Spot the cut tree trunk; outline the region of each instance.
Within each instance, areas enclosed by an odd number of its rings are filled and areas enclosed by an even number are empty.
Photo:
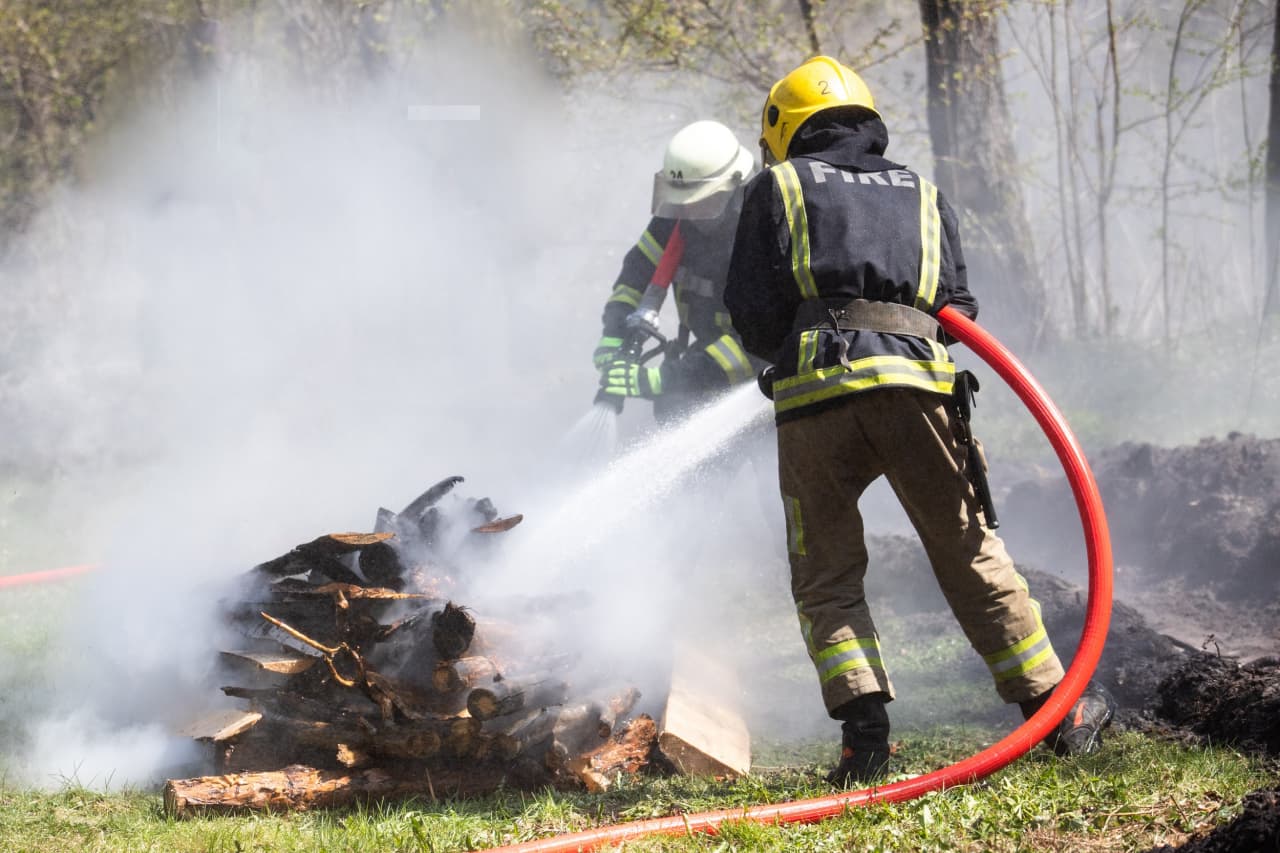
[[[568,691],[568,684],[560,680],[532,677],[527,679],[507,679],[488,686],[474,689],[468,694],[467,709],[471,716],[480,720],[488,720],[541,706],[558,704],[564,701]]]
[[[163,792],[165,811],[170,817],[183,818],[201,814],[221,814],[260,811],[282,812],[336,807],[417,796],[435,800],[442,797],[476,796],[494,791],[504,782],[505,772],[498,767],[474,767],[463,770],[430,770],[412,778],[394,775],[380,768],[354,772],[340,770],[326,771],[302,765],[292,765],[277,771],[210,776],[168,781]]]
[[[586,751],[593,750],[602,744],[609,735],[611,727],[603,723],[601,717],[604,709],[598,703],[582,703],[566,707],[560,712],[553,730],[553,737],[545,758],[547,768],[555,773],[567,769],[572,758]]]
[[[492,679],[500,673],[494,660],[481,656],[472,656],[450,661],[442,661],[437,664],[432,676],[432,685],[438,692],[447,693],[472,688],[487,679]]]
[[[612,786],[619,775],[633,775],[648,765],[656,747],[658,735],[655,721],[646,715],[641,715],[627,724],[606,743],[591,751],[574,758],[568,763],[568,769],[592,792],[605,792]]]
[[[451,722],[416,723],[378,728],[370,724],[321,722],[271,715],[269,721],[272,736],[283,742],[318,748],[328,754],[335,754],[340,746],[386,757],[408,759],[425,759],[439,754],[447,741],[455,737],[455,728]]]

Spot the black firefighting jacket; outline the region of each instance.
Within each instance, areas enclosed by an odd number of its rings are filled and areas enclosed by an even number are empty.
[[[725,302],[746,351],[776,364],[773,390],[778,423],[842,403],[852,394],[883,387],[913,387],[950,396],[956,367],[940,341],[914,335],[862,330],[836,332],[835,327],[793,328],[798,307],[803,300],[821,299],[832,305],[855,299],[901,303],[933,315],[948,303],[973,318],[978,305],[968,290],[955,213],[929,180],[883,157],[888,135],[882,121],[867,114],[855,123],[809,119],[792,142],[787,160],[758,175],[748,184],[729,269]],[[841,363],[837,334],[848,342],[847,367]]]
[[[723,299],[723,295],[737,216],[727,214],[716,221],[682,222],[680,231],[686,244],[667,299],[675,301],[680,325],[680,338],[687,341],[687,347],[677,347],[678,358],[664,357],[664,384],[676,390],[695,393],[725,388],[752,379],[764,363],[748,355],[732,325]],[[636,308],[655,271],[675,224],[673,219],[653,218],[635,246],[628,251],[602,315],[604,338],[624,339],[627,334],[625,320]]]

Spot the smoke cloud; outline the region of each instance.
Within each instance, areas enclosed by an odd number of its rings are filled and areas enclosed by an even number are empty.
[[[483,615],[483,590],[515,578],[531,593],[589,588],[598,600],[639,603],[631,619],[611,624],[612,651],[635,653],[638,681],[657,677],[640,670],[666,662],[675,607],[702,503],[696,487],[681,490],[689,524],[663,522],[640,466],[595,494],[606,515],[557,519],[555,530],[610,544],[561,563],[540,526],[564,507],[587,508],[553,464],[573,448],[562,439],[590,405],[599,312],[624,253],[647,220],[651,176],[669,133],[700,115],[693,104],[567,109],[552,87],[518,57],[482,63],[456,37],[406,72],[338,95],[296,85],[276,62],[240,55],[211,77],[174,87],[175,101],[138,108],[102,138],[77,186],[65,188],[0,269],[27,313],[23,337],[12,343],[5,428],[14,440],[2,461],[17,485],[6,503],[6,569],[17,572],[88,560],[101,565],[49,619],[59,630],[40,667],[14,660],[0,664],[11,773],[28,784],[152,784],[194,757],[187,741],[172,733],[219,699],[210,677],[223,635],[215,606],[229,579],[324,532],[372,529],[377,507],[399,508],[440,477],[463,475],[462,495],[490,497],[502,512],[527,515],[520,535],[542,536],[543,547],[494,554],[495,582],[475,577],[476,609]],[[786,565],[756,556],[771,537],[751,485],[744,517],[720,494],[715,509],[725,539],[744,543],[696,563],[714,569],[698,582],[705,595],[744,563],[780,573]],[[649,427],[648,406],[632,406],[621,420],[625,441]],[[759,397],[741,397],[732,417],[763,412]],[[594,642],[576,626],[561,626],[574,643]],[[688,485],[696,460],[686,455],[679,470]],[[720,612],[709,600],[699,616],[714,623]]]

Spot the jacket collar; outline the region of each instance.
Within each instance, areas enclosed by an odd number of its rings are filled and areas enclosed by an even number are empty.
[[[862,116],[837,116],[829,119],[819,114],[803,124],[789,146],[788,157],[805,156],[839,167],[849,168],[861,172],[874,172],[906,168],[882,156],[888,145],[888,131],[882,120],[867,111]]]

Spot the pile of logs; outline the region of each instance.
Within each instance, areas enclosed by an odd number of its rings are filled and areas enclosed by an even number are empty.
[[[451,499],[448,513],[438,505],[462,479],[454,476],[434,486],[399,513],[379,509],[374,532],[323,535],[247,572],[223,607],[239,648],[220,653],[221,691],[239,702],[192,725],[187,733],[210,746],[215,775],[169,781],[164,790],[166,810],[176,816],[212,811],[301,809],[400,796],[470,796],[507,786],[533,788],[550,784],[603,790],[618,773],[633,773],[650,763],[658,735],[652,718],[629,718],[639,693],[626,685],[575,689],[572,652],[522,648],[517,627],[478,619],[472,611],[447,599],[454,567],[441,543],[465,524],[463,540],[487,538],[516,526],[522,516],[501,517],[488,500]]]

